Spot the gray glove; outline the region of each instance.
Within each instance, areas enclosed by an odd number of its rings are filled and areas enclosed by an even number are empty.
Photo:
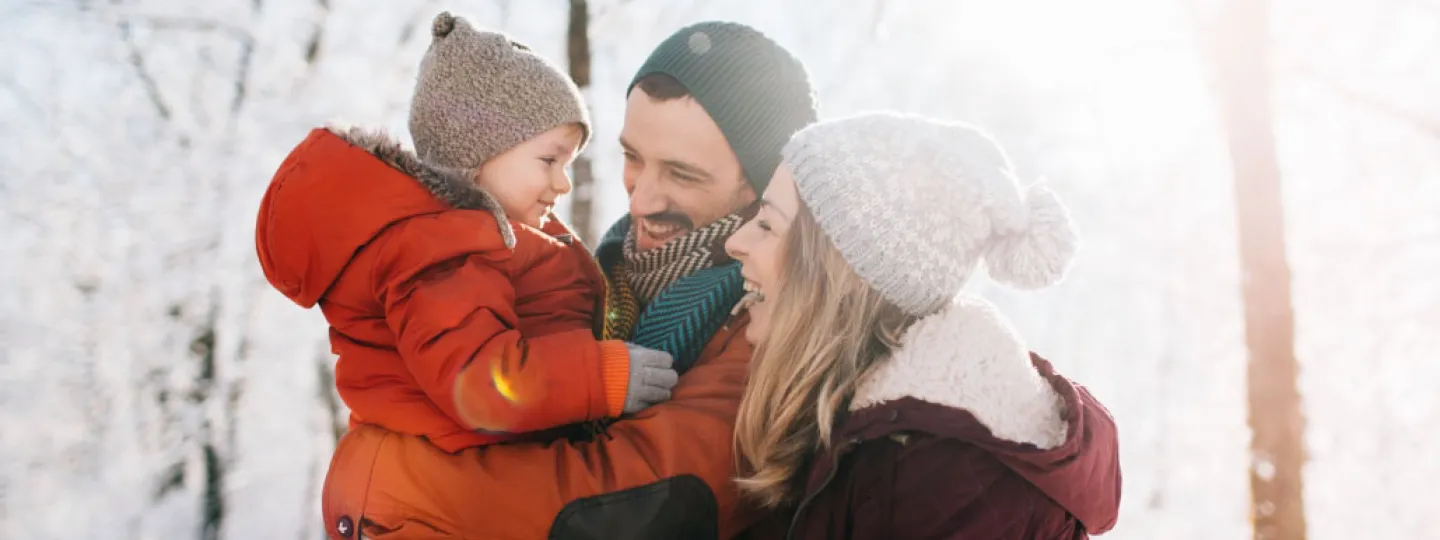
[[[639,346],[631,343],[626,343],[630,358],[629,382],[623,409],[624,414],[632,414],[659,403],[670,399],[672,389],[678,381],[678,376],[673,367],[673,357],[668,353]]]

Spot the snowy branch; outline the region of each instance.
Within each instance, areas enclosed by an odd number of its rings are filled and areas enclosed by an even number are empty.
[[[230,109],[232,113],[238,113],[248,93],[248,83],[255,45],[254,39],[247,39],[241,42],[241,49],[238,67],[234,83],[234,92]]]
[[[616,1],[608,3],[597,8],[592,18],[597,21],[602,20],[613,11],[620,11],[619,8],[623,8],[628,4],[632,2],[632,0],[616,0]]]
[[[127,21],[135,21],[144,23],[151,28],[157,30],[169,30],[188,31],[206,33],[222,33],[240,42],[253,41],[253,37],[248,31],[240,27],[221,22],[203,19],[170,17],[146,15],[133,15],[126,18]]]
[[[329,0],[317,0],[317,5],[320,11],[319,17],[305,46],[305,58],[307,65],[313,67],[318,62],[320,47],[323,39],[328,17],[330,12]]]
[[[129,47],[131,63],[139,74],[157,108],[163,111],[160,115],[169,120],[170,110],[153,78],[145,68],[144,59],[131,34],[130,25],[135,22],[142,22],[153,30],[182,31],[223,35],[236,41],[240,47],[238,63],[233,84],[234,92],[229,109],[233,113],[238,113],[248,94],[248,83],[256,42],[254,36],[246,29],[227,23],[206,19],[160,16],[141,14],[132,14],[122,18],[120,24],[122,36]],[[257,11],[261,6],[260,0],[256,0],[253,5]],[[319,0],[323,7],[329,0]]]
[[[404,25],[400,33],[399,40],[400,44],[406,43],[417,33],[428,36],[431,22],[431,18],[436,12],[433,0],[419,6],[413,11],[408,23]],[[416,31],[424,29],[419,33]]]
[[[123,41],[128,49],[127,60],[140,80],[152,104],[161,118],[167,121],[171,120],[171,110],[164,98],[155,79],[146,66],[143,56],[133,38],[130,22],[123,20],[117,23]]]
[[[885,14],[886,0],[874,0],[872,7],[871,26],[870,30],[872,38],[876,38],[881,37],[885,18]]]
[[[35,98],[33,94],[25,89],[14,77],[12,73],[0,73],[0,87],[5,90],[20,103],[23,104],[25,109],[35,113],[37,117],[41,117],[45,116],[45,107]]]

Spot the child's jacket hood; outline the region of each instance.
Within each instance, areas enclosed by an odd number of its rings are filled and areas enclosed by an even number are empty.
[[[384,229],[404,219],[455,208],[487,210],[494,215],[497,227],[494,231],[477,231],[477,234],[498,234],[508,248],[515,246],[514,232],[498,202],[472,182],[473,172],[425,165],[416,155],[382,132],[328,128],[312,130],[291,152],[277,170],[262,201],[256,223],[257,252],[266,276],[273,286],[302,307],[312,307],[333,284],[355,254]]]

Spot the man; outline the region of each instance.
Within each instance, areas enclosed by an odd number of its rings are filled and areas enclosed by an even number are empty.
[[[704,23],[677,32],[654,52],[632,81],[620,140],[624,157],[624,182],[630,197],[629,215],[618,221],[602,239],[596,254],[611,284],[606,329],[607,339],[624,339],[672,353],[681,372],[693,364],[704,341],[723,324],[741,291],[739,268],[725,254],[723,242],[749,218],[752,204],[767,185],[779,161],[779,150],[794,132],[816,120],[813,98],[803,66],[776,44],[746,26],[728,23]]]
[[[731,482],[736,464],[732,452],[732,432],[752,350],[743,338],[746,318],[729,316],[742,291],[738,265],[723,252],[724,241],[743,224],[778,163],[780,149],[793,133],[816,119],[813,92],[802,64],[784,49],[752,28],[733,23],[707,22],[684,28],[663,42],[640,69],[630,87],[621,141],[625,152],[625,186],[630,195],[630,212],[602,238],[596,254],[610,284],[604,336],[670,352],[682,376],[670,401],[614,423],[592,440],[492,446],[445,454],[429,444],[375,429],[353,429],[337,449],[325,487],[323,507],[329,537],[404,538],[444,536],[478,538],[729,538],[754,521],[744,509]],[[403,454],[387,462],[416,464],[403,470],[368,466],[381,453]],[[418,500],[432,501],[422,508],[397,502]]]

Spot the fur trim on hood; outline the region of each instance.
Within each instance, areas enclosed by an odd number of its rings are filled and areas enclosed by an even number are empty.
[[[503,209],[497,199],[474,183],[475,171],[436,166],[422,162],[416,153],[406,148],[398,141],[383,130],[368,129],[356,127],[341,127],[332,125],[326,127],[327,131],[374,156],[399,171],[413,178],[441,201],[456,208],[490,211],[495,217],[507,247],[513,248],[515,244],[515,234]]]
[[[997,438],[1031,444],[1042,449],[1055,448],[1066,440],[1067,425],[1063,399],[1035,369],[1026,348],[1012,327],[993,305],[974,296],[961,295],[939,312],[919,320],[903,336],[900,348],[863,378],[851,402],[850,410],[857,411],[907,397],[969,412]]]

